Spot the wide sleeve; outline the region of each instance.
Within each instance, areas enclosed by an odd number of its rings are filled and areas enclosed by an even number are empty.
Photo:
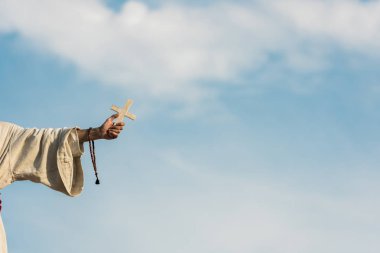
[[[41,183],[55,190],[70,196],[75,196],[81,193],[84,182],[83,171],[80,158],[83,153],[83,146],[79,144],[76,128],[50,129],[24,129],[20,128],[14,136],[9,151],[10,165],[13,181],[28,180],[38,183]]]

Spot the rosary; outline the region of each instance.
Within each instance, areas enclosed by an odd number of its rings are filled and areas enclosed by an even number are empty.
[[[116,119],[116,123],[124,122],[123,121],[124,117],[127,117],[135,121],[136,117],[137,116],[129,112],[129,109],[132,105],[134,100],[128,99],[124,107],[120,108],[114,105],[110,109],[118,113],[118,117]],[[95,148],[95,144],[93,139],[91,139],[91,135],[90,135],[92,128],[89,128],[87,133],[88,135],[89,148],[94,171],[96,179],[95,184],[100,184],[100,180],[99,180],[97,167],[96,162]],[[1,210],[1,199],[0,201],[0,212]]]
[[[88,136],[89,148],[92,162],[94,171],[96,177],[96,181],[95,184],[100,184],[100,182],[98,176],[97,168],[96,163],[95,149],[94,140],[93,141],[90,137],[90,133],[92,129],[93,128],[89,128],[88,132]]]

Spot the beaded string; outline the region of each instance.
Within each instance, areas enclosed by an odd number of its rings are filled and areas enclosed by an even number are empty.
[[[89,128],[88,133],[88,138],[89,146],[91,157],[92,162],[96,178],[96,180],[95,184],[100,184],[100,182],[98,176],[97,168],[96,163],[95,149],[94,140],[92,140],[90,136],[90,131],[91,133],[92,128]]]

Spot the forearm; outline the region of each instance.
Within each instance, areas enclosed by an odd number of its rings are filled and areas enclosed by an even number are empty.
[[[89,136],[91,140],[94,140],[103,139],[100,128],[98,126],[97,128],[85,129],[77,129],[78,138],[80,143],[86,142],[89,141]]]

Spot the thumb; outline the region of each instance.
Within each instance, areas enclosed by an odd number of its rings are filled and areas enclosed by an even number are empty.
[[[112,115],[108,118],[106,120],[104,123],[105,124],[112,124],[112,122],[120,115],[118,114],[114,114]]]
[[[107,119],[110,120],[112,121],[118,117],[120,115],[117,113],[115,114],[114,114]]]

